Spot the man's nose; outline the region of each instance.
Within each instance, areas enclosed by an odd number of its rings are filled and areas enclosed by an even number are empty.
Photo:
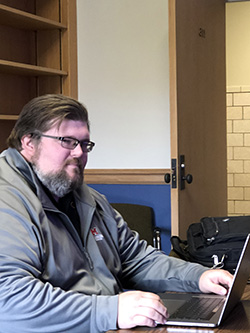
[[[71,155],[75,157],[80,157],[84,154],[86,154],[83,150],[80,144],[79,144],[71,151]]]

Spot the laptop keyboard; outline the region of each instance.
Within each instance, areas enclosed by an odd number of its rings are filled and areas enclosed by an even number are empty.
[[[186,302],[179,308],[170,316],[170,319],[180,318],[184,319],[205,320],[209,320],[214,314],[218,309],[218,307],[223,300],[224,299],[216,298],[212,298],[206,297],[202,298],[196,297],[194,297],[190,299],[190,300]]]

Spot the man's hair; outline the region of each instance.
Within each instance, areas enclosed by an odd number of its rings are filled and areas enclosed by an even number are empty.
[[[58,128],[60,126],[63,120],[72,120],[85,122],[89,130],[88,112],[85,107],[79,102],[72,98],[57,94],[48,94],[33,99],[24,106],[14,127],[7,141],[8,147],[15,148],[20,152],[22,148],[21,140],[24,135],[33,135],[38,132],[47,132],[54,124],[58,124]],[[35,135],[35,136],[38,141],[41,137]]]

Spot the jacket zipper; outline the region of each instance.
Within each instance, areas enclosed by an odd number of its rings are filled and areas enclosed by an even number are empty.
[[[94,268],[93,262],[86,248],[82,243],[81,239],[78,233],[73,226],[77,239],[78,238],[77,244],[87,260],[88,263],[91,270],[95,269]],[[69,218],[66,214],[58,210],[53,209],[49,208],[47,208],[45,209],[55,213],[60,214],[61,214],[66,217],[68,221],[69,221],[71,225],[72,223]],[[74,237],[71,235],[73,239],[75,236]]]

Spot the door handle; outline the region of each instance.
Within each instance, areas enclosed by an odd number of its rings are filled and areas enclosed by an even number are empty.
[[[171,181],[171,187],[173,188],[177,188],[177,181],[176,164],[176,159],[172,159],[171,162],[171,175],[170,173],[166,173],[164,177],[164,179],[166,183],[170,183]]]
[[[164,181],[169,184],[171,181],[171,174],[170,173],[166,173],[164,176]]]
[[[184,155],[180,155],[180,190],[184,190],[185,188],[185,182],[188,182],[186,183],[191,184],[193,180],[193,176],[190,174],[185,175],[185,157]]]

